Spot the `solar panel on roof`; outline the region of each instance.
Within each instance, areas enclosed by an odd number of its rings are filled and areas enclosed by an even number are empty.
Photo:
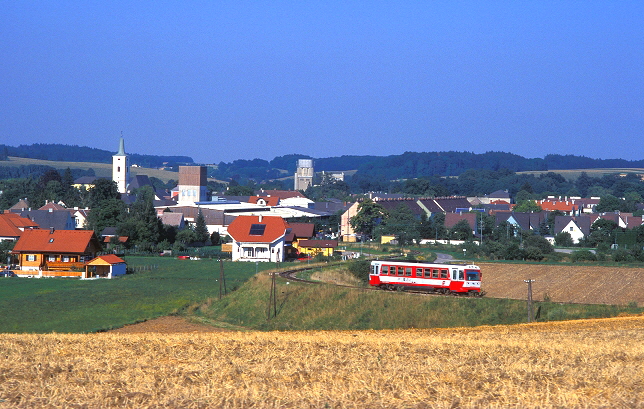
[[[266,226],[265,224],[252,224],[250,228],[250,230],[249,234],[252,235],[256,235],[261,236],[264,234]]]

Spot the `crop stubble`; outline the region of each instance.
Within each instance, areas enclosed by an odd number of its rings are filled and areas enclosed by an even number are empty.
[[[223,332],[219,333],[131,334],[106,333],[83,335],[48,334],[42,335],[0,334],[0,407],[210,407],[439,407],[644,407],[640,399],[644,394],[644,317],[621,317],[612,319],[437,330],[310,332]]]

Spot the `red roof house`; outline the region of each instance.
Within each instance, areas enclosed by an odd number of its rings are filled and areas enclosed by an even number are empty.
[[[289,225],[283,218],[276,216],[258,216],[240,215],[228,227],[228,233],[233,240],[232,257],[232,261],[284,261],[284,251],[285,237],[289,229]]]
[[[36,229],[40,226],[28,218],[22,217],[16,213],[0,213],[0,241],[16,241],[22,235],[25,230]]]
[[[13,254],[17,254],[19,259],[19,269],[26,274],[32,274],[36,272],[41,276],[74,276],[81,277],[85,266],[85,262],[95,257],[96,253],[100,248],[100,244],[93,231],[89,230],[53,230],[35,229],[24,232],[14,247]]]

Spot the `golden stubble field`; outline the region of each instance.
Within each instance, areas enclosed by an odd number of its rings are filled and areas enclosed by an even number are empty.
[[[106,333],[79,335],[50,334],[0,335],[0,407],[107,407],[154,408],[167,407],[197,408],[216,407],[245,408],[480,408],[484,407],[521,408],[644,408],[644,316],[595,320],[438,330],[311,332],[236,332],[157,334],[153,333],[131,334]]]
[[[487,296],[497,298],[526,299],[527,293],[527,285],[524,280],[531,279],[535,280],[532,286],[534,300],[542,301],[547,296],[552,301],[556,302],[625,305],[634,301],[640,306],[644,306],[644,268],[564,265],[529,264],[476,263],[481,267],[482,275],[482,286]]]

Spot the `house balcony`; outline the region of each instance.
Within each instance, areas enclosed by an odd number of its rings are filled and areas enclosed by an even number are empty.
[[[43,267],[43,271],[60,271],[69,272],[72,270],[76,270],[80,272],[84,271],[85,267],[85,263],[79,262],[46,262]]]

